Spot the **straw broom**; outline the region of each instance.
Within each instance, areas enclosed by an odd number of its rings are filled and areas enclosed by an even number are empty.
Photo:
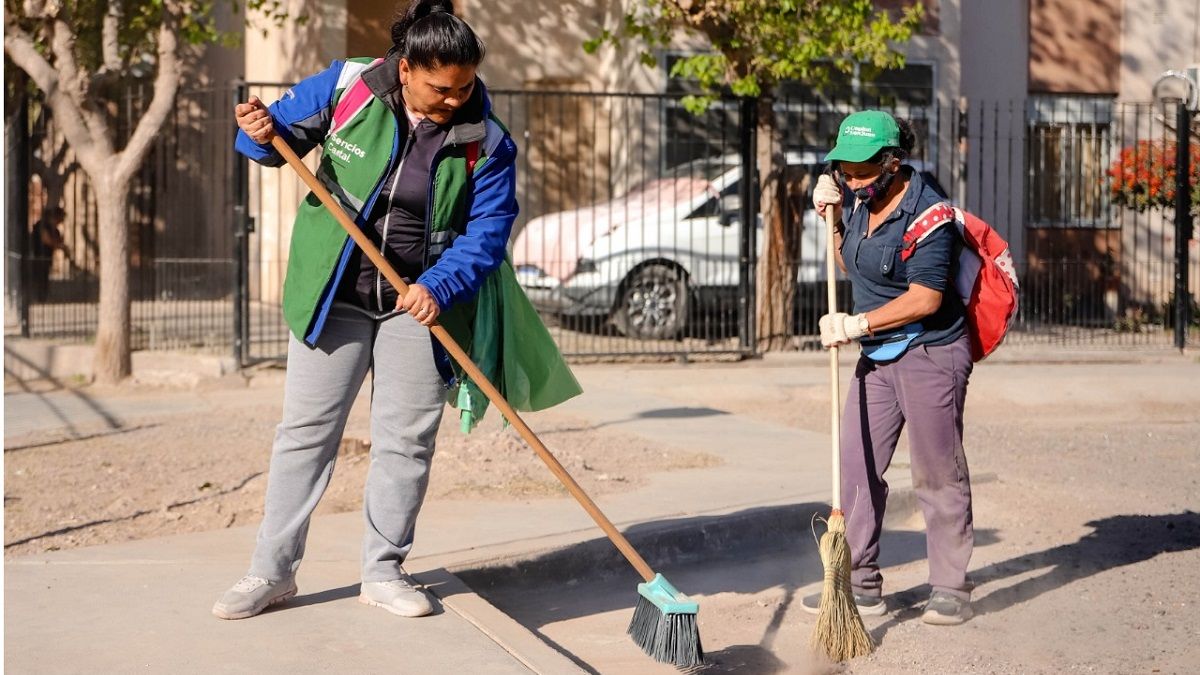
[[[624,536],[582,489],[443,326],[435,323],[430,329],[435,337],[593,519],[644,580],[637,588],[639,598],[627,633],[645,653],[658,661],[672,664],[680,668],[696,667],[704,663],[703,651],[697,624],[698,604],[676,589],[660,574],[655,573]],[[403,298],[408,286],[358,226],[354,224],[342,207],[281,137],[277,134],[271,138],[272,146],[288,163]]]
[[[840,422],[839,361],[837,345],[830,347],[832,467],[832,510],[827,522],[827,531],[820,537],[819,550],[824,569],[824,582],[817,621],[809,643],[812,648],[825,654],[833,661],[838,662],[869,654],[874,648],[873,640],[864,625],[854,600],[850,582],[851,566],[850,550],[846,538],[846,525],[841,505],[840,460]],[[833,232],[835,209],[827,205],[826,218],[827,293],[829,312],[837,312]]]

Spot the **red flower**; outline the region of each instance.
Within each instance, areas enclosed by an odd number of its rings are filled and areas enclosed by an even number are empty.
[[[1134,145],[1123,148],[1118,158],[1111,164],[1102,180],[1109,187],[1113,204],[1143,211],[1149,208],[1174,206],[1176,174],[1175,169],[1176,144],[1172,142],[1156,141],[1140,141]],[[1200,206],[1200,144],[1192,143],[1189,148],[1191,164],[1188,174],[1193,206]]]

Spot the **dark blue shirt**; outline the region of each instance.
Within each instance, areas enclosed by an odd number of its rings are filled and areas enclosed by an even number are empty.
[[[902,169],[908,177],[909,184],[899,206],[867,237],[869,211],[864,203],[843,214],[845,230],[840,251],[853,287],[854,313],[871,311],[904,294],[914,283],[943,293],[941,306],[931,315],[920,320],[923,332],[910,343],[910,348],[919,344],[940,345],[951,343],[963,335],[965,330],[964,308],[953,283],[962,242],[955,227],[942,226],[919,244],[912,256],[906,261],[900,260],[904,233],[915,217],[931,206],[945,200],[917,173],[905,165]],[[878,332],[875,336],[885,336],[889,332]]]

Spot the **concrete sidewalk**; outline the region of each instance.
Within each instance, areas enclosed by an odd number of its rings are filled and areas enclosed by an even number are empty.
[[[7,665],[15,672],[382,672],[435,673],[580,672],[578,666],[475,595],[447,571],[527,558],[596,539],[601,533],[574,500],[565,498],[525,501],[431,501],[421,513],[416,546],[406,566],[441,599],[441,612],[427,619],[405,620],[356,603],[361,514],[351,513],[315,518],[299,579],[300,597],[247,622],[222,622],[207,613],[216,596],[244,572],[254,542],[253,526],[23,557],[5,562]],[[768,396],[773,382],[822,384],[828,372],[823,359],[798,357],[729,364],[576,367],[586,393],[558,409],[590,424],[640,436],[655,444],[705,452],[723,459],[719,466],[656,473],[634,491],[603,496],[598,505],[624,530],[687,530],[697,523],[770,506],[826,502],[829,492],[830,437],[723,412],[720,395],[730,387],[759,388]],[[5,400],[6,433],[56,432],[133,424],[147,412],[186,411],[195,399],[184,393],[147,397],[115,390],[104,395],[57,392],[7,394]],[[906,492],[908,472],[896,471],[892,485],[898,495]],[[536,432],[538,413],[526,418]],[[637,600],[630,588],[630,609]],[[637,649],[626,639],[622,648]]]

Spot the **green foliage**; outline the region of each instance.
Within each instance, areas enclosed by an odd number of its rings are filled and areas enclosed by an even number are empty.
[[[120,7],[121,14],[118,23],[118,54],[123,68],[129,68],[135,64],[154,62],[157,34],[163,22],[167,4],[164,0],[122,0]],[[67,21],[75,38],[75,57],[85,72],[97,72],[103,68],[103,23],[110,4],[109,0],[64,0],[50,10]],[[215,44],[225,46],[235,46],[240,43],[241,31],[224,31],[217,28],[215,12],[218,0],[182,0],[174,5],[180,42],[192,45]],[[289,16],[284,0],[225,0],[235,14],[245,11],[257,13],[267,24],[282,27],[290,22],[300,25],[307,23],[308,15]],[[42,55],[52,58],[48,48],[49,30],[49,16],[28,16],[31,5],[20,0],[5,0],[5,9],[33,39]],[[267,26],[258,26],[248,18],[247,26],[264,30]]]
[[[626,12],[619,30],[603,29],[600,35],[584,43],[584,51],[594,53],[606,43],[617,47],[627,42],[636,44],[642,62],[653,66],[656,52],[669,46],[678,28],[707,38],[715,52],[686,57],[673,64],[671,76],[692,79],[700,85],[703,94],[689,98],[688,107],[703,110],[724,86],[737,95],[753,96],[772,89],[781,80],[799,80],[816,85],[827,83],[834,72],[849,73],[858,65],[868,78],[880,70],[901,67],[905,57],[894,49],[895,44],[909,40],[923,17],[923,7],[918,1],[895,19],[875,8],[872,0],[675,0],[643,0]]]

